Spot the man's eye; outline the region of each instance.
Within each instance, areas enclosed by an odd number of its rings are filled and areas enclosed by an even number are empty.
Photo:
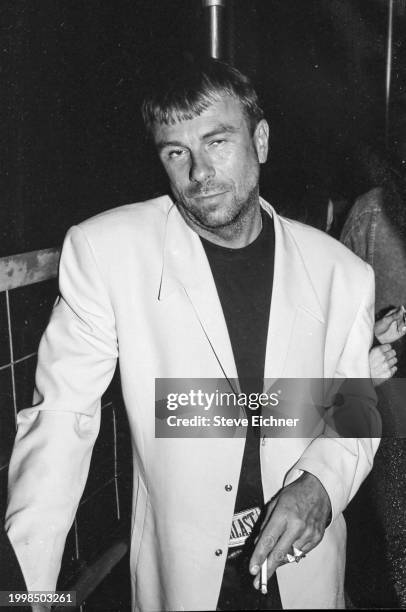
[[[216,147],[224,143],[226,141],[223,139],[217,139],[215,140],[210,142],[210,146],[212,146]]]
[[[172,150],[168,152],[168,156],[170,159],[174,159],[179,158],[183,153],[184,155],[185,151],[180,149],[175,149],[177,150]]]

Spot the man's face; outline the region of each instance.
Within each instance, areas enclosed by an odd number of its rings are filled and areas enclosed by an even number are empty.
[[[155,124],[153,134],[160,158],[168,175],[173,193],[183,213],[193,224],[212,232],[233,224],[251,208],[251,204],[258,201],[259,165],[267,160],[268,128],[265,119],[259,122],[253,135],[239,100],[227,95],[221,97],[199,116],[170,125]]]

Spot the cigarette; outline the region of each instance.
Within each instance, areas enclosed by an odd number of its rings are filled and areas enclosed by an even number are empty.
[[[266,558],[261,567],[261,594],[266,595],[268,591],[267,590],[267,558]]]

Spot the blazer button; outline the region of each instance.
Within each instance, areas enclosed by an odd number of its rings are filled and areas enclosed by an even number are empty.
[[[225,484],[225,489],[228,493],[229,492],[232,490],[232,485],[228,484],[226,486]]]
[[[219,557],[220,556],[221,556],[223,552],[222,549],[218,549],[215,551],[215,555]]]

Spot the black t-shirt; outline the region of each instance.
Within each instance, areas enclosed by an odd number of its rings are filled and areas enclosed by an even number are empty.
[[[220,246],[201,238],[211,268],[227,325],[242,392],[247,393],[262,393],[263,387],[264,367],[273,279],[275,238],[273,221],[270,216],[261,210],[263,227],[257,238],[246,247],[235,249]],[[262,508],[264,504],[259,455],[260,427],[248,427],[235,508],[235,515],[249,509]],[[247,409],[247,416],[252,416],[252,411]],[[244,521],[248,521],[250,517],[244,517]],[[239,521],[243,533],[243,523]],[[257,512],[253,516],[257,520]],[[258,415],[259,410],[253,412]]]

